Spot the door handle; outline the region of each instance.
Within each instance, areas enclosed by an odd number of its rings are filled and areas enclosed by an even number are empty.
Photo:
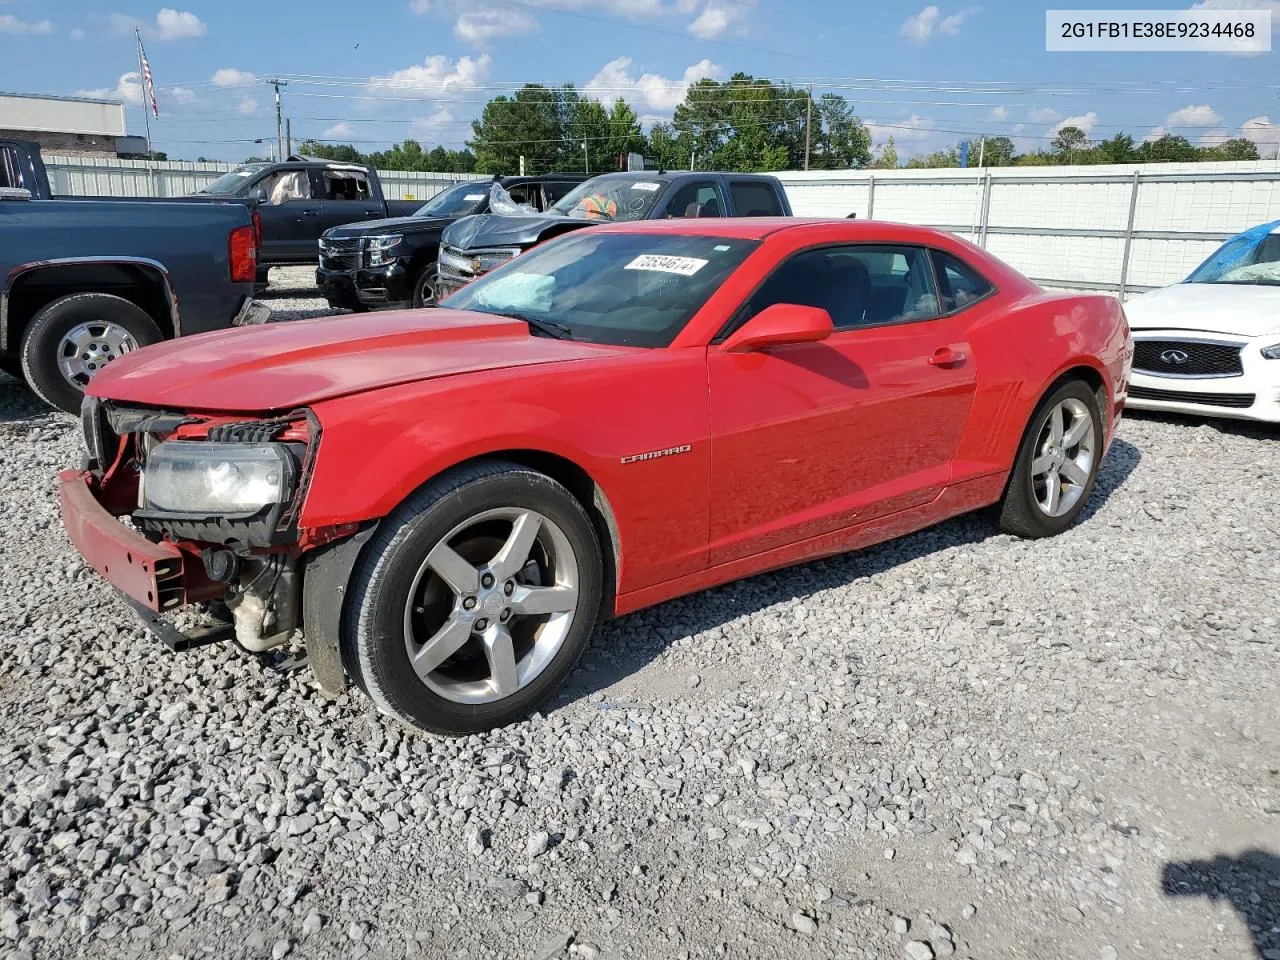
[[[937,349],[928,359],[928,364],[936,366],[947,367],[957,365],[963,362],[966,358],[963,352],[955,351],[948,347]]]
[[[367,209],[363,212],[368,216],[380,216],[385,212],[379,209]]]
[[[315,210],[305,210],[301,212],[301,217],[306,218],[314,218],[319,216],[319,211]]]

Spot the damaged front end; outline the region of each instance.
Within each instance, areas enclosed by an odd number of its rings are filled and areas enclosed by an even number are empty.
[[[81,409],[87,455],[86,469],[62,473],[62,512],[70,537],[89,563],[131,601],[158,636],[176,650],[231,636],[244,648],[257,654],[286,643],[302,625],[302,567],[306,553],[356,532],[353,524],[319,530],[300,530],[298,521],[320,440],[320,422],[306,409],[276,417],[255,419],[129,407],[89,396]],[[224,624],[192,636],[179,633],[163,616],[193,602]]]

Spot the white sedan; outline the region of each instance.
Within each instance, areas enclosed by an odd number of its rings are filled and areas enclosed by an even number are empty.
[[[1183,282],[1135,297],[1123,305],[1136,343],[1127,406],[1133,408],[1246,419],[1280,423],[1280,225],[1280,221],[1251,229],[1229,240]]]

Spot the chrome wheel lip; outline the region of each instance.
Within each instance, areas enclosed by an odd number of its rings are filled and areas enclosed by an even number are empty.
[[[455,703],[486,704],[501,701],[528,687],[540,677],[562,648],[575,621],[580,585],[579,559],[567,535],[554,521],[537,511],[518,507],[499,507],[480,512],[459,523],[436,542],[416,571],[406,602],[403,619],[405,649],[418,679],[433,693]],[[449,545],[472,527],[495,520],[512,521],[512,530],[502,548],[488,561],[472,564],[462,559]],[[453,594],[452,608],[445,623],[424,639],[413,621],[428,575],[435,575]],[[457,680],[444,675],[440,669],[450,656],[474,637],[489,663],[489,676],[479,680]],[[536,546],[547,559],[549,585],[529,586],[516,580]],[[511,629],[529,619],[538,619],[531,643],[518,658]],[[516,535],[520,523],[536,523],[536,531],[526,538]],[[448,653],[434,665],[428,647],[437,644]],[[543,607],[569,608],[540,612]]]
[[[1097,456],[1097,436],[1092,415],[1087,405],[1078,398],[1068,397],[1049,410],[1038,431],[1030,473],[1031,496],[1041,513],[1054,519],[1067,515],[1080,503],[1091,479]]]
[[[87,321],[72,327],[60,340],[57,354],[58,368],[65,381],[77,389],[82,389],[103,366],[123,355],[138,349],[138,343],[131,333],[121,325],[106,321]]]

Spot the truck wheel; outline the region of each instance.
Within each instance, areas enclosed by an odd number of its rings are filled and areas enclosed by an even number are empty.
[[[20,356],[24,378],[33,391],[48,404],[71,413],[79,412],[84,387],[99,369],[123,354],[162,340],[163,335],[153,319],[132,302],[116,296],[98,293],[82,293],[64,297],[45,306],[33,317],[22,338]]]
[[[567,676],[587,644],[600,610],[603,568],[599,543],[584,508],[563,486],[547,476],[513,463],[488,461],[447,473],[417,492],[390,517],[369,544],[348,585],[342,643],[345,666],[380,711],[418,730],[453,735],[479,732],[516,721],[535,709]]]
[[[438,267],[436,263],[431,263],[424,267],[417,277],[412,298],[412,307],[421,308],[435,305],[435,287],[438,277]]]

